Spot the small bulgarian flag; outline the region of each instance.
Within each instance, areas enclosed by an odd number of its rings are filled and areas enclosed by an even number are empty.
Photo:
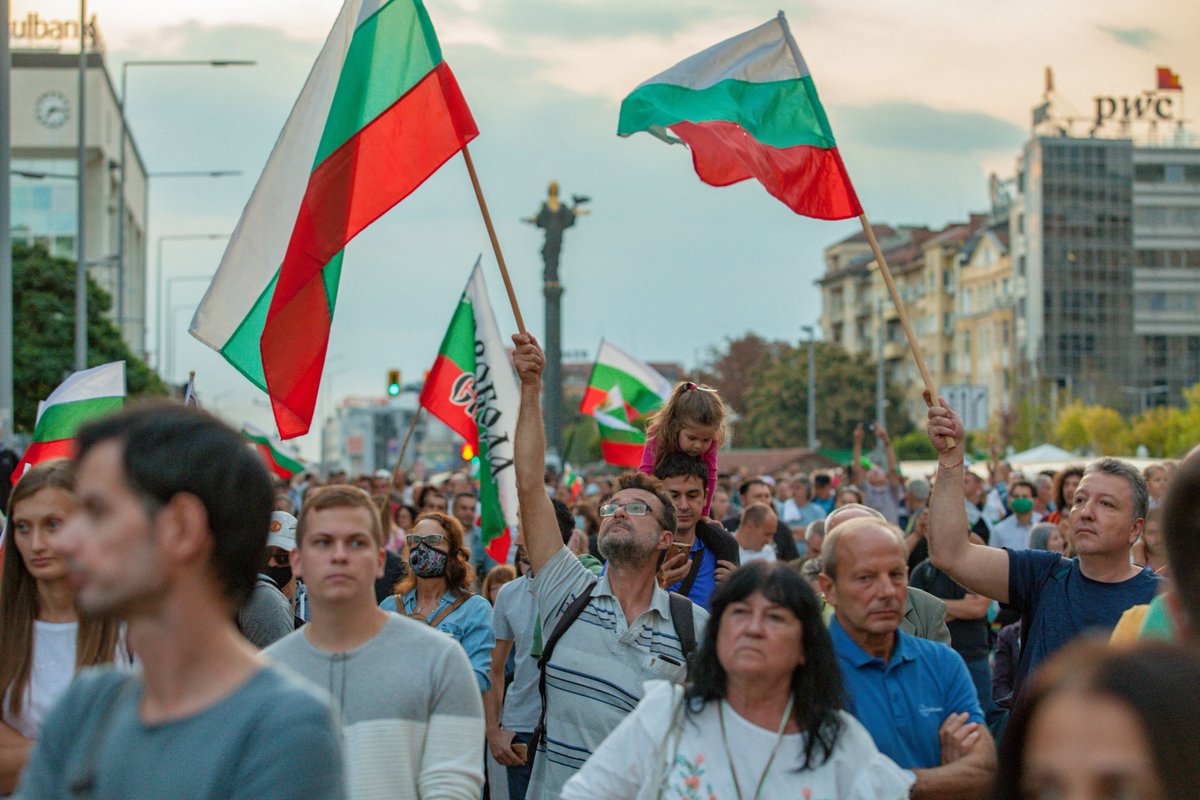
[[[592,415],[599,408],[611,407],[612,392],[617,388],[624,402],[626,419],[635,419],[660,408],[670,396],[673,386],[663,375],[644,362],[628,354],[602,339],[596,361],[592,369],[580,410],[581,414]]]
[[[615,386],[608,394],[609,402],[603,409],[598,409],[593,412],[599,431],[603,460],[612,465],[631,468],[636,468],[640,465],[647,437],[643,431],[630,424],[626,404],[619,386]]]
[[[280,437],[288,439],[309,431],[324,363],[345,248],[355,236],[407,196],[479,132],[443,55],[428,14],[421,0],[346,0],[271,154],[190,328],[192,335],[219,352],[248,379],[269,393]]]
[[[565,462],[563,471],[562,482],[568,489],[573,502],[577,499],[583,488],[583,477],[577,474],[569,462]]]
[[[847,174],[808,68],[780,11],[777,18],[690,57],[641,84],[622,102],[618,127],[621,137],[644,130],[670,143],[684,142],[691,149],[695,170],[704,182],[721,187],[755,177],[770,193],[799,215],[830,220],[860,216],[863,212]]]
[[[498,562],[507,563],[512,529],[518,524],[513,439],[518,414],[519,398],[517,383],[490,302],[481,266],[477,261],[454,312],[433,367],[428,374],[420,395],[420,404],[462,437],[479,456],[479,469],[482,541],[489,555]]]
[[[283,480],[287,480],[304,469],[304,464],[298,453],[264,431],[249,423],[244,423],[242,433],[252,443],[272,473]]]
[[[81,425],[123,407],[126,394],[125,361],[118,361],[73,373],[40,404],[31,443],[13,472],[11,481],[15,484],[28,469],[40,462],[58,458],[68,458],[74,456],[77,431]]]

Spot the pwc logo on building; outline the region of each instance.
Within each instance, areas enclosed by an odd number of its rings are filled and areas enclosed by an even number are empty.
[[[1175,120],[1176,102],[1182,90],[1179,75],[1166,67],[1157,67],[1157,88],[1135,96],[1098,96],[1094,98],[1095,106],[1094,127],[1099,128],[1108,123],[1126,124],[1143,121],[1158,122],[1169,122]]]

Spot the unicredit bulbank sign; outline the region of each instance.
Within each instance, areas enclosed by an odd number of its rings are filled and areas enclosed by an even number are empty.
[[[10,46],[17,49],[78,50],[80,37],[80,24],[78,19],[60,19],[43,17],[33,10],[21,16],[15,16],[9,20]],[[87,25],[87,33],[89,49],[98,49],[99,43],[96,18],[93,14]]]

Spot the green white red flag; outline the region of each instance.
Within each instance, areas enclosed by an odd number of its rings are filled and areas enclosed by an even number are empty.
[[[630,420],[636,419],[660,408],[670,396],[673,386],[663,375],[646,363],[628,354],[602,339],[580,408],[582,414],[593,415],[598,408],[612,407],[611,394],[618,387],[625,406],[625,419]]]
[[[81,425],[123,407],[126,394],[125,361],[118,361],[73,373],[44,400],[40,403],[31,442],[12,474],[12,483],[16,483],[29,468],[42,461],[73,457],[76,447],[76,432]]]
[[[621,137],[644,130],[670,143],[684,142],[690,148],[697,176],[710,185],[723,186],[753,178],[797,214],[824,219],[846,219],[863,213],[841,158],[826,115],[807,66],[780,11],[777,18],[698,53],[642,83],[622,102],[618,127]]]
[[[273,474],[285,481],[304,469],[304,462],[296,451],[268,433],[249,423],[244,423],[242,431],[244,437],[253,444],[268,468]]]
[[[607,405],[592,412],[598,426],[603,460],[612,465],[636,469],[641,463],[643,451],[647,438],[643,431],[630,423],[627,403],[623,397],[620,386],[614,386],[608,394]]]
[[[512,530],[518,521],[513,442],[519,403],[517,382],[491,306],[481,266],[477,261],[456,308],[434,364],[426,379],[420,395],[420,404],[461,436],[479,456],[480,518],[483,544],[492,558],[501,563],[507,562]]]
[[[584,482],[582,476],[577,473],[569,462],[564,462],[562,481],[564,485],[568,488],[572,502],[577,500],[584,486]]]
[[[247,378],[269,393],[279,433],[284,440],[306,433],[311,425],[334,310],[345,247],[352,238],[413,191],[479,132],[442,52],[426,9],[420,0],[346,0],[275,146],[227,248],[218,271],[191,324],[191,334],[220,353]]]

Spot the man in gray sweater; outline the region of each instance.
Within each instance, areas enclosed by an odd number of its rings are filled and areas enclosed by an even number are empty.
[[[373,587],[386,561],[380,518],[368,494],[350,486],[328,486],[311,493],[301,512],[291,561],[294,573],[306,582],[312,622],[270,646],[265,655],[329,691],[339,709],[345,737],[347,789],[350,800],[382,798],[454,798],[477,800],[481,792],[484,736],[483,708],[471,666],[459,643],[430,627],[378,608]]]

